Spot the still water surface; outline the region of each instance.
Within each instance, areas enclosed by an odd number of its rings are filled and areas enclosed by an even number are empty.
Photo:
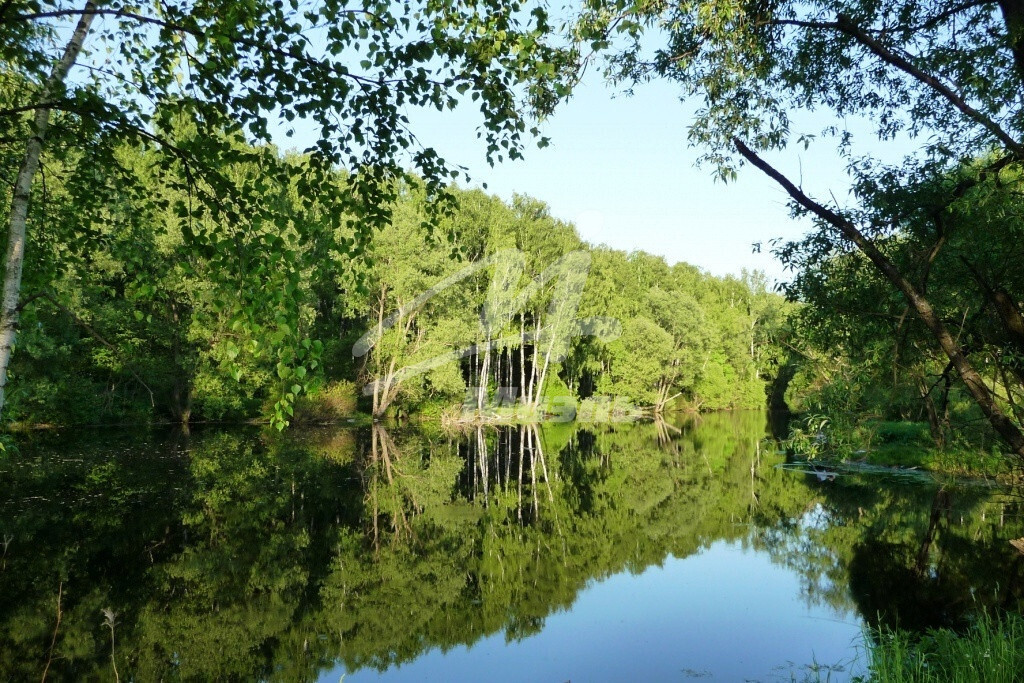
[[[1006,540],[1024,535],[1019,498],[991,487],[860,472],[832,476],[785,466],[784,457],[766,444],[764,415],[746,412],[663,424],[488,429],[453,435],[427,429],[318,430],[273,436],[254,430],[203,430],[192,434],[101,431],[39,435],[0,466],[0,679],[111,679],[115,663],[121,679],[420,680],[814,680],[842,681],[864,672],[856,657],[866,622],[916,627],[963,624],[979,608],[1022,606],[1024,567]]]

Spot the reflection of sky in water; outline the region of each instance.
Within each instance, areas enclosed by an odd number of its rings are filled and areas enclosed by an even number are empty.
[[[805,679],[811,664],[843,667],[821,675],[823,680],[842,681],[851,678],[850,663],[861,636],[861,622],[856,612],[838,612],[829,606],[809,604],[798,573],[772,562],[767,553],[743,548],[740,543],[716,542],[704,551],[682,560],[672,557],[638,575],[622,573],[591,585],[579,594],[571,609],[548,616],[541,632],[518,642],[506,644],[504,634],[491,635],[469,648],[461,646],[444,653],[435,648],[411,663],[389,669],[380,678],[398,681],[449,680],[519,680],[542,681],[651,680],[789,681]],[[363,681],[379,677],[372,669],[345,676],[345,681]],[[323,674],[320,681],[336,681],[342,676],[343,668]]]
[[[597,429],[556,426],[533,431],[533,451],[519,430],[492,430],[445,442],[417,430],[299,433],[295,440],[267,443],[254,432],[200,431],[186,441],[174,435],[139,446],[133,433],[93,435],[76,445],[63,434],[48,435],[0,467],[0,538],[12,537],[0,609],[0,681],[38,678],[50,650],[56,594],[63,588],[61,634],[96,633],[98,609],[110,605],[119,613],[118,650],[132,678],[339,680],[342,664],[405,661],[380,675],[372,668],[354,670],[348,680],[646,680],[791,681],[816,680],[808,665],[847,665],[856,653],[863,617],[918,630],[933,625],[963,626],[977,609],[1024,604],[1024,564],[1006,540],[1024,535],[1021,500],[986,486],[937,485],[930,476],[850,467],[823,483],[808,466],[781,466],[782,455],[757,448],[764,431],[763,414],[707,415],[673,430],[646,424]],[[103,678],[110,665],[108,644],[99,637],[52,659],[54,677],[71,680]],[[855,672],[829,670],[819,680],[848,681]],[[505,628],[523,639],[506,643]]]

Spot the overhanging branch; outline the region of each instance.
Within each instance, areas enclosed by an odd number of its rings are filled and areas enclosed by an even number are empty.
[[[824,21],[792,19],[775,19],[767,21],[769,25],[794,27],[818,30],[835,30],[848,35],[885,63],[903,72],[940,95],[965,116],[982,127],[1003,144],[1018,159],[1024,159],[1024,146],[1003,129],[997,122],[972,106],[949,86],[916,66],[905,57],[885,45],[867,31],[859,26],[848,16],[840,14],[834,22]]]

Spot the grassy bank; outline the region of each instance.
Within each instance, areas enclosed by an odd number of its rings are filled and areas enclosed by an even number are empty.
[[[940,473],[962,476],[980,476],[1004,479],[1014,477],[1013,459],[1001,450],[997,442],[983,440],[977,443],[959,440],[941,447],[936,446],[927,424],[919,422],[868,420],[852,425],[839,423],[823,416],[804,417],[784,444],[794,456],[821,462],[862,463],[887,467],[914,468]]]
[[[933,630],[921,635],[883,628],[872,632],[867,652],[870,674],[863,680],[885,683],[949,682],[954,683],[982,682],[987,683],[1013,683],[1024,678],[1024,617],[1015,614],[997,618],[983,617],[962,634],[946,629]]]

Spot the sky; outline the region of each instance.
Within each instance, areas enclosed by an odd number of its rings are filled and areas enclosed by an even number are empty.
[[[590,73],[571,100],[563,105],[541,128],[552,143],[545,149],[527,148],[524,160],[508,161],[490,168],[485,160],[483,142],[475,137],[480,115],[467,108],[445,113],[410,111],[411,126],[423,143],[437,149],[449,162],[468,167],[474,187],[487,183],[487,191],[509,200],[515,192],[546,201],[555,217],[574,223],[584,240],[628,251],[641,250],[662,256],[670,263],[688,262],[717,275],[738,274],[744,269],[761,269],[773,280],[787,277],[780,263],[768,253],[767,242],[773,238],[797,238],[809,228],[809,223],[790,218],[784,191],[754,168],[743,168],[737,181],[726,184],[714,179],[711,167],[696,168],[699,151],[688,144],[686,134],[697,106],[695,102],[681,102],[676,85],[663,81],[638,86],[630,97],[605,84],[599,74]],[[840,163],[827,140],[807,151],[792,149],[771,159],[812,191],[839,196],[849,187]],[[808,130],[822,128],[822,120],[806,119]],[[765,242],[763,253],[754,253],[755,242]]]
[[[718,276],[759,269],[773,282],[791,277],[769,251],[770,239],[797,239],[810,229],[810,221],[791,219],[784,190],[750,166],[741,169],[738,180],[726,184],[715,179],[712,168],[695,166],[701,151],[689,145],[686,136],[700,102],[681,100],[678,86],[664,79],[636,86],[630,96],[608,84],[597,70],[591,70],[569,99],[540,128],[552,143],[543,150],[530,143],[523,159],[491,166],[486,163],[484,141],[476,136],[483,117],[470,103],[448,112],[408,108],[409,126],[424,146],[435,148],[448,163],[468,168],[472,187],[482,187],[508,201],[515,194],[525,194],[548,203],[554,216],[574,224],[583,240],[627,251],[641,250],[664,257],[671,264],[685,261]],[[826,203],[833,197],[842,204],[848,196],[849,182],[832,139],[817,139],[808,149],[798,146],[765,157],[812,196]],[[791,116],[793,133],[817,133],[832,124],[853,131],[858,139],[875,138],[866,121],[837,121],[828,114],[793,112]],[[908,143],[869,143],[859,151],[894,162],[912,149]],[[304,147],[316,140],[313,131],[299,128],[293,138],[280,140],[282,147]],[[755,253],[754,243],[764,243],[761,253]]]

